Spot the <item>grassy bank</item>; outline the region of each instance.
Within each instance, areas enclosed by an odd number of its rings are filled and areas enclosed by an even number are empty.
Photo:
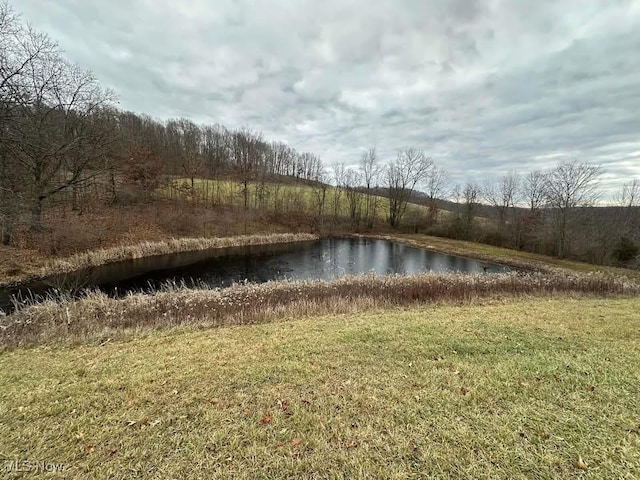
[[[47,263],[36,272],[31,274],[31,278],[43,277],[56,274],[60,274],[103,265],[110,263],[157,255],[220,248],[297,242],[314,240],[319,237],[309,234],[275,233],[273,234],[251,235],[216,238],[203,237],[199,238],[175,238],[166,240],[142,242],[131,244],[125,244],[107,248],[92,250],[61,258],[50,259]],[[11,283],[16,283],[15,279],[11,279]],[[21,282],[29,278],[21,278]],[[0,286],[4,283],[0,279]]]
[[[593,295],[602,297],[639,294],[640,288],[637,284],[611,276],[598,275],[508,274],[477,275],[424,273],[410,276],[382,276],[370,275],[347,277],[332,281],[310,281],[270,282],[262,284],[237,285],[222,289],[191,289],[181,288],[157,292],[153,294],[135,294],[117,300],[97,291],[77,300],[52,300],[21,308],[0,320],[0,348],[11,348],[28,345],[69,343],[119,338],[154,329],[185,325],[206,327],[255,323],[313,314],[352,312],[374,307],[440,303],[469,303],[485,299],[536,296]]]
[[[395,234],[393,235],[370,235],[376,238],[382,238],[401,242],[411,245],[444,253],[475,258],[489,262],[508,265],[524,269],[552,272],[602,273],[609,275],[623,276],[640,281],[640,271],[617,267],[597,265],[505,248],[480,243],[416,234]]]
[[[640,336],[639,299],[564,299],[492,302],[482,306],[449,306],[380,310],[276,323],[200,331],[160,332],[130,341],[64,348],[21,349],[0,354],[0,451],[5,460],[32,459],[64,464],[64,478],[295,478],[458,478],[636,478],[640,476]]]

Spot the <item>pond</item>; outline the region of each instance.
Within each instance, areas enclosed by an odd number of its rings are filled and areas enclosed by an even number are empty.
[[[222,287],[241,282],[264,282],[272,280],[297,279],[316,279],[331,280],[346,275],[373,273],[381,275],[394,274],[410,274],[429,271],[438,272],[499,273],[512,271],[510,267],[492,264],[474,259],[444,254],[381,239],[353,238],[327,238],[314,241],[274,245],[218,249],[207,251],[179,253],[145,258],[111,264],[85,271],[52,278],[11,291],[4,291],[0,297],[0,306],[7,308],[9,295],[19,294],[24,295],[27,289],[40,295],[51,291],[52,287],[74,290],[89,287],[98,288],[112,295],[121,295],[134,291],[152,291],[169,282],[194,286]]]
[[[382,239],[350,238],[328,238],[315,241],[287,244],[244,255],[228,255],[212,258],[182,267],[156,271],[120,282],[103,285],[103,289],[140,290],[154,289],[166,282],[184,282],[188,285],[205,285],[211,287],[221,287],[240,282],[260,283],[272,280],[299,279],[316,279],[331,280],[346,275],[354,275],[366,273],[387,274],[410,274],[429,271],[441,272],[494,273],[511,271],[509,267],[490,264],[474,259],[443,254]]]

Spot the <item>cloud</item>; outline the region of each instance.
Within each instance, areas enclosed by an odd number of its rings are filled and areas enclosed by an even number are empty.
[[[640,42],[640,1],[566,0],[560,3],[516,0],[383,0],[372,3],[362,0],[310,0],[261,2],[254,0],[183,1],[119,0],[88,2],[81,0],[13,0],[13,6],[37,27],[57,39],[71,59],[94,71],[101,80],[119,94],[121,107],[163,118],[184,116],[201,122],[250,127],[298,148],[320,154],[327,166],[335,162],[356,163],[363,150],[375,145],[383,158],[394,157],[398,149],[410,146],[425,149],[457,182],[484,181],[513,170],[526,171],[551,167],[560,158],[575,157],[603,165],[607,173],[603,183],[610,192],[633,176],[640,177],[640,118],[640,72],[636,65]]]

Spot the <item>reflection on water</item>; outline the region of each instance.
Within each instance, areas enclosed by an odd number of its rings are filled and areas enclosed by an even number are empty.
[[[490,264],[477,260],[433,252],[385,240],[371,239],[338,239],[334,238],[283,246],[266,252],[246,255],[234,255],[203,260],[188,266],[156,271],[127,280],[102,286],[105,291],[113,291],[115,286],[121,292],[133,290],[156,288],[166,281],[184,282],[188,285],[196,284],[214,287],[227,286],[235,282],[261,282],[284,279],[334,279],[342,276],[366,273],[387,274],[410,274],[428,271],[443,272],[492,273],[510,271],[508,267]]]

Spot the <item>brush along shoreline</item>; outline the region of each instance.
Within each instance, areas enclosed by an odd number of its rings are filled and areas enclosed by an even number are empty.
[[[0,287],[7,288],[45,279],[51,276],[70,273],[113,263],[167,254],[193,252],[211,249],[278,244],[312,241],[320,238],[316,235],[303,233],[285,233],[281,234],[260,234],[228,237],[210,238],[205,237],[195,238],[174,238],[162,241],[144,242],[132,245],[122,245],[78,253],[67,257],[53,259],[47,262],[37,274],[9,282],[0,281]]]
[[[423,273],[409,276],[386,276],[368,275],[345,277],[335,280],[281,281],[258,284],[239,284],[220,289],[171,288],[151,294],[135,293],[121,299],[112,298],[101,292],[89,292],[80,299],[49,300],[38,304],[22,307],[10,314],[0,318],[0,349],[47,344],[77,343],[123,337],[153,329],[181,326],[211,327],[257,323],[322,314],[346,313],[369,308],[402,307],[420,304],[471,303],[478,301],[530,297],[587,296],[603,297],[636,296],[640,293],[640,285],[628,279],[599,274],[516,273],[484,275]]]
[[[640,281],[640,270],[618,266],[610,266],[583,262],[529,252],[462,240],[456,240],[419,234],[397,234],[393,235],[368,235],[368,238],[375,238],[393,241],[414,247],[451,255],[477,259],[489,263],[508,266],[523,271],[563,274],[563,272],[600,273],[617,276],[623,276]]]

